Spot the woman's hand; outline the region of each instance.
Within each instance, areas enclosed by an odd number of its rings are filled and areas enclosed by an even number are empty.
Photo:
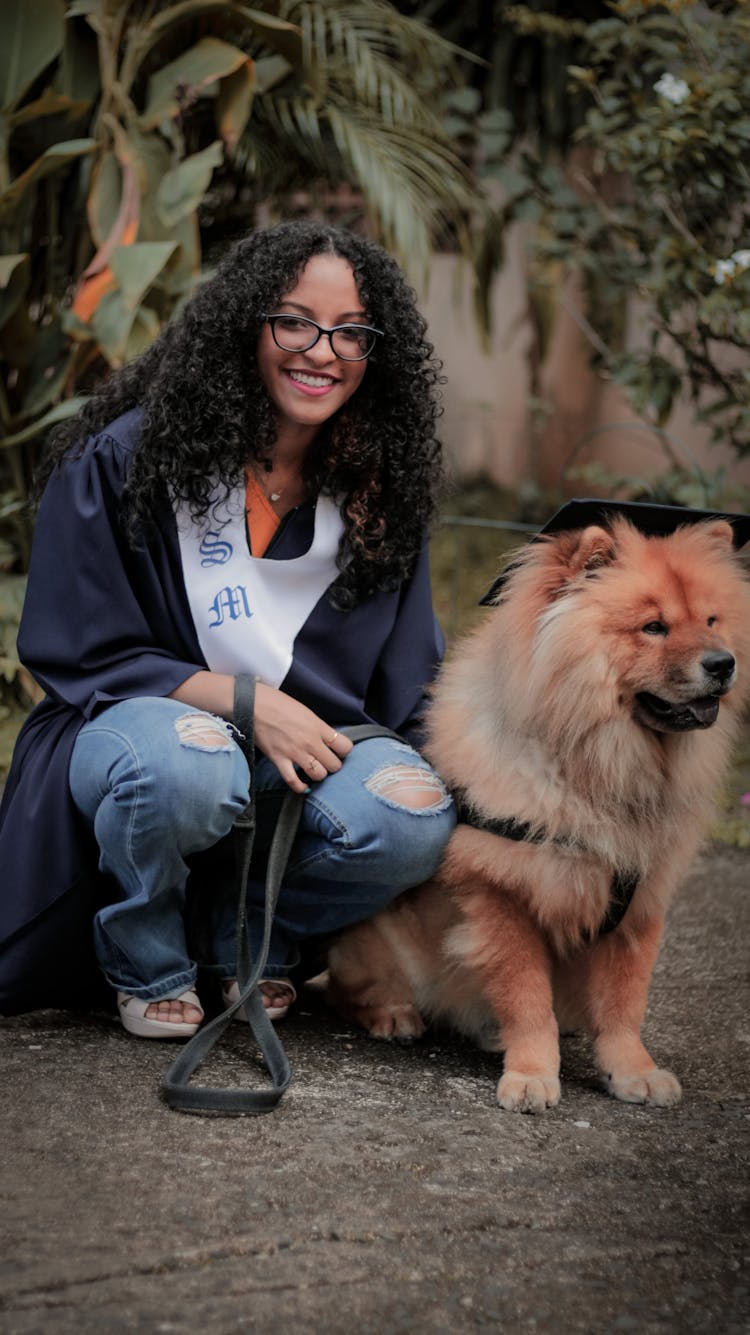
[[[312,711],[292,697],[275,688],[258,682],[255,691],[254,731],[256,744],[260,751],[275,764],[284,780],[293,791],[303,793],[308,785],[296,772],[295,765],[312,781],[318,781],[341,768],[342,761],[352,748],[351,740],[339,734]]]
[[[254,725],[255,745],[276,765],[284,780],[293,791],[301,793],[307,789],[307,783],[296,774],[296,765],[313,781],[318,781],[341,768],[342,760],[352,748],[352,741],[339,734],[308,708],[276,688],[257,682],[255,690]],[[234,676],[200,670],[171,693],[170,697],[231,720],[234,686]]]

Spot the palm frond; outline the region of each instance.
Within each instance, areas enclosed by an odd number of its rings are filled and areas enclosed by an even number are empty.
[[[384,120],[394,122],[403,114],[416,123],[422,114],[426,120],[431,119],[426,96],[455,86],[457,82],[456,47],[420,22],[400,14],[393,5],[376,0],[353,3],[349,0],[293,0],[280,6],[284,16],[298,25],[302,34],[303,57],[308,80],[325,97],[331,87],[350,85],[358,102],[377,110]]]
[[[413,127],[394,128],[385,133],[377,122],[347,108],[329,104],[326,114],[334,141],[344,163],[349,165],[349,178],[357,181],[386,244],[395,251],[410,270],[426,273],[435,243],[446,240],[452,228],[473,205],[474,196],[450,149]]]
[[[464,168],[445,133],[440,116],[441,94],[457,83],[456,47],[418,21],[407,17],[384,0],[277,0],[277,14],[300,28],[304,70],[255,100],[254,116],[236,154],[234,166],[261,184],[266,197],[292,189],[314,190],[315,180],[334,186],[345,182],[359,191],[378,235],[409,266],[425,271],[434,242],[462,236],[465,218],[475,210],[477,201]]]

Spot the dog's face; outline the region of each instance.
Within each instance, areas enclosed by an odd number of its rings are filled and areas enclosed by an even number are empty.
[[[720,699],[729,691],[737,678],[736,659],[717,628],[719,619],[718,614],[707,609],[717,603],[715,598],[709,602],[703,599],[675,610],[674,616],[661,614],[640,624],[640,632],[644,637],[644,650],[638,672],[640,689],[634,692],[633,717],[642,725],[657,731],[671,732],[710,727],[718,718]]]
[[[665,538],[647,538],[622,520],[609,531],[594,527],[552,540],[546,554],[548,576],[556,565],[556,578],[549,578],[547,609],[542,613],[536,649],[539,658],[557,655],[557,677],[565,673],[570,689],[593,694],[600,684],[599,699],[609,698],[609,708],[626,709],[640,726],[658,732],[680,732],[709,728],[718,718],[721,700],[735,687],[740,670],[745,677],[750,649],[750,590],[732,555],[732,530],[724,520],[689,526]]]

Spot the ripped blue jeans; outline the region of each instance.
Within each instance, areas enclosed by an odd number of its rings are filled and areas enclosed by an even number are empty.
[[[94,942],[99,965],[113,987],[145,999],[176,997],[196,983],[197,963],[190,955],[185,919],[188,879],[198,882],[206,922],[200,964],[227,978],[235,977],[236,882],[229,832],[248,799],[248,764],[225,723],[177,701],[150,697],[119,702],[83,726],[74,747],[69,776],[73,800],[93,829],[100,851],[100,869],[115,878],[122,896],[95,915]],[[428,763],[406,744],[380,737],[356,745],[339,770],[313,785],[307,797],[277,906],[266,977],[284,977],[298,961],[300,945],[311,938],[323,938],[377,912],[401,891],[432,875],[456,821],[452,800]],[[251,946],[256,951],[263,936],[264,856],[269,849],[276,817],[287,788],[272,762],[260,755],[255,772],[258,829],[247,901]],[[416,793],[424,805],[409,805]]]

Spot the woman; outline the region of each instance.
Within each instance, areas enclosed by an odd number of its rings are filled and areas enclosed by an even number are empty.
[[[395,262],[378,247],[346,231],[301,221],[259,231],[237,245],[148,352],[116,374],[57,435],[48,454],[18,653],[47,692],[19,736],[0,814],[0,860],[4,870],[0,925],[0,1012],[92,1003],[98,967],[116,994],[123,1025],[141,1036],[186,1038],[202,1021],[195,960],[221,977],[225,999],[236,997],[231,826],[249,799],[249,767],[231,732],[235,673],[255,674],[257,861],[262,859],[286,787],[307,795],[279,901],[262,995],[272,1019],[282,1017],[295,995],[288,972],[330,933],[365,917],[434,870],[455,820],[450,797],[410,742],[417,740],[425,689],[443,648],[431,605],[425,538],[441,474],[435,429],[438,370],[411,292]],[[396,731],[404,741],[378,737],[353,747],[338,729],[369,720]],[[254,868],[250,941],[261,938],[263,869]]]

